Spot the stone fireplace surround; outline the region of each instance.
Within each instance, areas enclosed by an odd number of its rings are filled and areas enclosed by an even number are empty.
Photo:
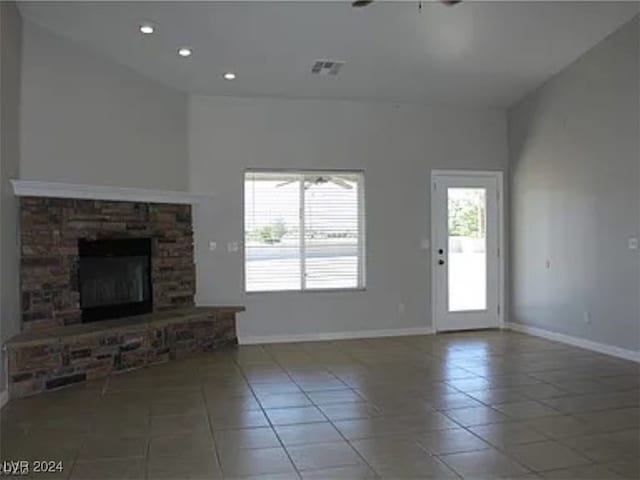
[[[191,214],[191,205],[157,204],[134,202],[121,202],[97,200],[23,197],[21,201],[21,283],[23,331],[28,331],[76,324],[81,322],[78,286],[78,240],[150,238],[152,242],[151,264],[151,279],[153,290],[153,311],[193,306],[195,290],[195,267],[193,257],[193,238]]]
[[[195,271],[193,247],[192,205],[181,198],[178,203],[164,202],[165,193],[146,191],[144,197],[154,197],[149,201],[137,200],[137,191],[126,189],[125,201],[119,201],[102,187],[97,187],[97,199],[91,199],[91,188],[83,187],[66,198],[50,197],[22,192],[14,183],[14,189],[21,198],[21,257],[22,333],[7,342],[9,365],[9,392],[12,397],[25,396],[126,370],[163,362],[219,347],[237,344],[235,316],[243,307],[194,307]],[[120,239],[124,238],[151,238],[151,280],[153,292],[153,314],[81,324],[78,284],[78,240]]]

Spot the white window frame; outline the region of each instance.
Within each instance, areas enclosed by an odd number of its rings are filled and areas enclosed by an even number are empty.
[[[243,171],[243,196],[242,200],[243,218],[242,226],[243,230],[243,286],[245,294],[252,295],[287,293],[310,293],[366,291],[366,228],[365,187],[366,179],[364,170],[352,170],[278,169],[248,168]],[[300,182],[300,221],[301,239],[300,244],[301,266],[300,270],[301,278],[301,289],[267,290],[253,291],[247,290],[246,265],[247,259],[245,208],[245,195],[246,175],[257,173],[280,173],[288,175],[307,175],[320,176],[343,175],[359,175],[358,204],[358,242],[357,246],[358,258],[358,278],[356,287],[318,288],[305,288],[306,263],[304,234],[305,230],[305,208],[304,181]]]

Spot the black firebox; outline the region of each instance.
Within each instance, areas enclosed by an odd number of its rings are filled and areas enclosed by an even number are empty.
[[[135,239],[79,240],[79,263],[78,274],[82,322],[89,322],[135,315],[151,312],[153,308],[151,277],[151,240],[147,238]]]

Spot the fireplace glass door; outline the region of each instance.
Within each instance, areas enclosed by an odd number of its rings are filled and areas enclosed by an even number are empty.
[[[80,299],[83,322],[87,322],[135,315],[150,312],[152,308],[152,294],[150,277],[150,239],[117,239],[92,241],[80,240],[79,245],[80,259],[78,272]]]

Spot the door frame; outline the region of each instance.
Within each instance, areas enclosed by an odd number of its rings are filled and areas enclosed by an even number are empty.
[[[497,224],[498,252],[498,321],[500,330],[505,328],[505,312],[506,308],[505,301],[505,219],[504,172],[495,170],[448,170],[432,169],[430,173],[429,185],[430,205],[430,210],[431,262],[431,301],[432,323],[434,333],[438,333],[436,295],[436,272],[437,252],[434,246],[436,235],[436,229],[434,220],[436,217],[434,197],[435,185],[435,177],[442,176],[473,176],[494,178],[496,181],[498,198],[497,203],[498,215]]]

